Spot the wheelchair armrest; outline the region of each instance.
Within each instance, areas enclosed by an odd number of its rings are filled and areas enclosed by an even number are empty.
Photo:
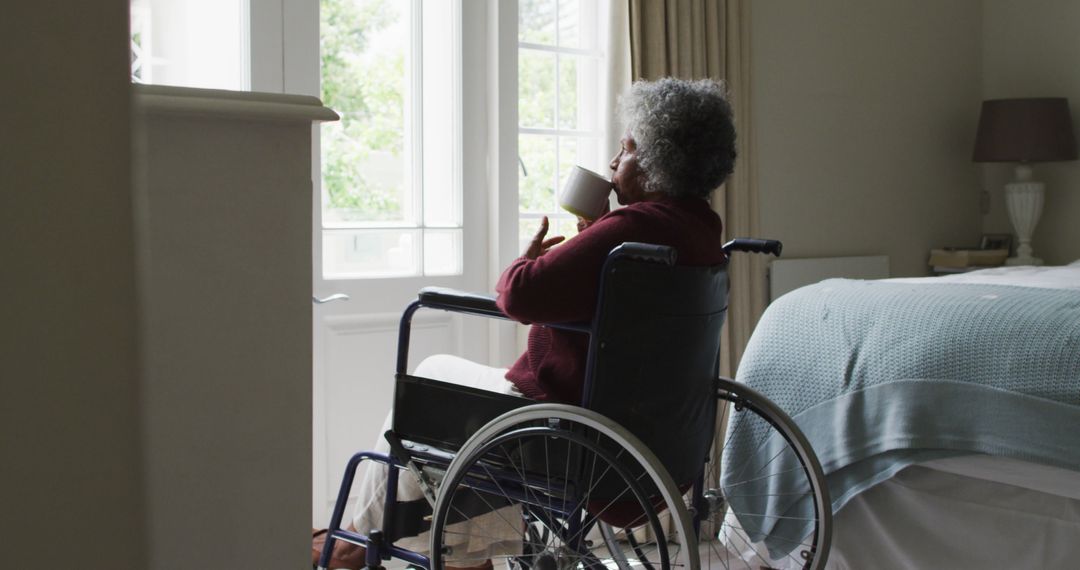
[[[411,333],[411,322],[413,314],[421,307],[436,309],[508,320],[513,320],[497,307],[494,296],[470,293],[443,287],[427,287],[420,290],[417,300],[411,303],[403,313],[399,331],[396,373],[403,376],[407,372],[409,345]],[[587,333],[591,331],[590,324],[563,323],[546,326]]]
[[[497,307],[494,296],[471,293],[443,287],[424,287],[419,293],[418,300],[421,305],[426,307],[498,318],[510,319]]]
[[[736,238],[724,244],[722,247],[725,252],[729,254],[733,251],[760,253],[767,253],[779,257],[782,250],[782,243],[777,240],[758,239],[748,238]]]

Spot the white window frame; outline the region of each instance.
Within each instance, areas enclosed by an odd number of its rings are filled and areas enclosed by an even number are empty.
[[[562,162],[562,142],[568,138],[582,142],[587,141],[589,146],[583,154],[579,148],[578,156],[586,155],[583,166],[604,174],[604,140],[605,134],[602,130],[601,107],[605,102],[601,96],[601,88],[598,77],[585,73],[583,66],[578,65],[578,91],[576,95],[580,118],[581,110],[587,108],[587,113],[592,116],[591,129],[568,129],[560,127],[560,116],[562,91],[561,86],[561,65],[565,56],[575,57],[580,61],[593,60],[598,67],[605,65],[606,53],[598,40],[591,49],[565,46],[561,46],[560,2],[554,1],[554,45],[518,41],[519,31],[516,19],[513,30],[517,54],[527,51],[555,54],[554,108],[554,127],[533,127],[517,126],[517,135],[531,135],[550,136],[554,139],[555,157],[554,179],[551,184],[556,196],[561,191],[559,166]],[[559,208],[554,199],[549,208],[542,212],[518,211],[518,221],[533,220],[538,221],[547,215],[554,224],[555,220],[573,220],[574,216]],[[595,29],[589,30],[579,28],[579,34],[591,34],[599,38],[600,13],[593,13],[591,23]],[[585,97],[582,92],[583,77],[593,82],[593,97]],[[530,236],[518,235],[517,241],[519,248]],[[599,10],[599,4],[586,4],[595,12]],[[579,26],[585,23],[579,21]]]
[[[489,207],[485,227],[490,233],[488,262],[489,288],[501,273],[521,252],[519,236],[520,215],[518,140],[520,132],[518,112],[518,2],[514,0],[478,0],[466,4],[474,9],[465,19],[484,35],[464,33],[465,57],[470,53],[470,44],[483,37],[487,69],[481,78],[486,82],[487,124],[487,176]],[[489,357],[493,363],[511,363],[522,353],[525,326],[493,320],[489,325]],[[604,145],[605,132],[602,121],[596,126],[601,140],[598,161],[605,160],[608,149]],[[598,97],[598,105],[610,103],[605,97]],[[602,50],[607,44],[601,41],[597,48]],[[476,82],[465,79],[466,87]],[[470,66],[465,66],[465,74],[469,73]],[[467,114],[466,125],[471,122]],[[466,136],[467,152],[469,140]]]
[[[432,7],[421,0],[409,0],[408,24],[410,32],[408,94],[408,112],[405,117],[406,130],[404,155],[409,166],[409,188],[411,207],[403,220],[378,222],[329,222],[322,220],[322,238],[333,232],[377,230],[407,230],[415,232],[415,270],[410,272],[387,272],[361,271],[350,273],[330,273],[323,267],[323,279],[329,281],[355,279],[391,279],[461,275],[464,270],[464,240],[462,174],[462,140],[461,31],[462,11],[461,0],[449,0],[451,27],[450,39],[453,51],[450,57],[451,83],[443,92],[450,96],[450,132],[447,138],[448,152],[452,153],[449,176],[440,177],[438,181],[428,180],[435,177],[425,162],[425,148],[431,146],[431,131],[426,131],[425,108],[431,101],[425,99],[424,34],[423,29],[424,21],[433,16],[425,13],[425,6]],[[430,272],[426,263],[427,249],[426,243],[428,230],[457,232],[461,237],[454,272]],[[433,188],[445,183],[452,211],[449,222],[429,221],[425,213],[425,201],[429,196],[428,183]]]

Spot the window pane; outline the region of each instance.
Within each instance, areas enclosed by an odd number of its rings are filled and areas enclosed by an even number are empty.
[[[392,230],[382,229],[362,230],[345,230],[323,230],[323,258],[324,278],[380,277],[409,276],[419,274],[419,255],[420,229]]]
[[[569,240],[577,235],[577,219],[561,209],[559,213],[548,213],[549,225],[548,238],[561,235]],[[518,234],[518,252],[523,252],[540,227],[541,216],[519,217]]]
[[[424,275],[457,275],[462,273],[461,261],[462,257],[462,231],[458,229],[450,230],[433,230],[429,229],[424,231]]]
[[[576,138],[560,137],[559,144],[559,175],[557,188],[561,192],[564,187],[574,165],[580,165],[585,168],[592,170],[591,165],[584,164],[579,160],[578,151],[578,141]]]
[[[341,113],[343,122],[323,123],[321,127],[322,157],[322,201],[324,226],[338,226],[359,222],[402,221],[412,208],[407,180],[407,167],[401,154],[390,150],[363,147],[363,137],[354,135],[357,130],[355,120],[350,124],[343,123],[347,113]]]
[[[555,54],[530,50],[519,50],[519,92],[518,105],[520,126],[548,128],[554,127],[555,99]]]
[[[521,134],[519,138],[519,155],[524,166],[524,174],[519,179],[519,189],[520,197],[519,210],[523,212],[551,212],[555,209],[554,188],[556,181],[555,173],[556,163],[556,138],[551,136]]]
[[[611,174],[609,167],[611,156],[602,156],[600,146],[600,139],[596,137],[561,137],[560,142],[560,184],[565,180],[569,173],[569,168],[576,164],[593,171],[609,179]]]
[[[558,0],[558,4],[559,14],[558,18],[559,38],[559,45],[567,47],[578,47],[581,26],[580,9],[580,0]]]
[[[131,0],[129,17],[131,48],[131,82],[148,84],[153,83],[152,76],[153,68],[151,62],[151,20],[148,0]]]
[[[130,13],[132,62],[132,79],[140,83],[235,90],[248,89],[248,21],[245,0],[132,0]]]
[[[323,180],[323,220],[328,223],[415,220],[411,183],[411,148],[405,113],[408,107],[409,47],[408,4],[391,0],[322,0],[320,5],[322,94],[324,103],[339,112],[342,120],[322,126]]]
[[[574,57],[575,82],[576,92],[564,97],[573,97],[578,111],[576,129],[596,133],[599,126],[601,93],[600,84],[600,67],[601,59],[596,57]],[[563,56],[564,61],[574,56]]]
[[[559,128],[574,129],[578,127],[578,58],[573,56],[559,56]]]
[[[533,236],[538,230],[540,222],[539,218],[519,218],[518,231],[518,252],[523,252]]]
[[[561,235],[568,239],[573,238],[577,233],[577,218],[560,209],[558,214],[549,218],[549,236],[554,236]]]
[[[519,41],[526,42],[551,45],[555,45],[555,0],[520,0],[518,16],[519,20]]]

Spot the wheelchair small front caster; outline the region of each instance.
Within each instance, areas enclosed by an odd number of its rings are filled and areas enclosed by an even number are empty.
[[[535,560],[534,565],[535,570],[558,570],[558,565],[555,556],[549,552],[545,552],[537,557]]]
[[[369,540],[367,545],[365,570],[385,570],[381,563],[382,560],[380,555],[385,543],[385,538],[383,532],[379,530],[374,529],[369,532],[368,536]]]

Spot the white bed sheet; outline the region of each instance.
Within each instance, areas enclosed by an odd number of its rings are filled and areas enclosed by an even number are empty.
[[[853,499],[834,516],[834,540],[827,568],[834,570],[889,569],[1063,569],[1080,567],[1080,499],[1074,498],[1080,488],[1080,473],[1021,461],[985,456],[971,456],[912,466]],[[1032,489],[1031,485],[1048,489],[1066,490],[1064,495]]]
[[[1009,285],[1042,288],[1080,290],[1080,259],[1066,266],[1046,266],[1038,267],[1032,266],[998,267],[957,274],[935,277],[907,278],[896,278],[883,280],[884,282],[922,284],[936,284],[947,283]]]
[[[850,500],[834,517],[833,540],[827,570],[933,570],[938,569],[963,570],[1018,569],[1045,570],[1080,568],[1080,472],[1011,459],[984,455],[973,455],[925,462],[911,467]],[[793,560],[770,560],[764,549],[751,547],[733,519],[720,539],[745,560],[754,562],[754,566],[788,570],[800,567]],[[718,555],[713,557],[713,568],[724,567]]]
[[[986,455],[971,455],[933,460],[918,465],[934,470],[1008,485],[1072,499],[1080,500],[1080,472],[1011,458]]]

